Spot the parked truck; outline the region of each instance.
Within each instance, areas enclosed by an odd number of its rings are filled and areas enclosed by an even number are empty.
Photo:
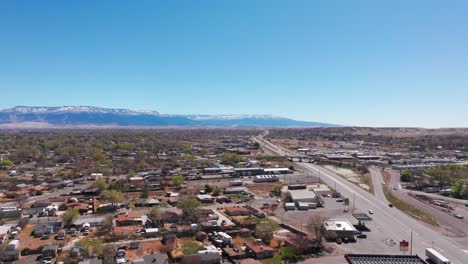
[[[434,249],[432,248],[426,248],[426,255],[427,259],[431,261],[431,263],[438,264],[450,264],[450,261]]]
[[[7,251],[12,251],[17,249],[19,245],[19,240],[12,240],[7,246]]]

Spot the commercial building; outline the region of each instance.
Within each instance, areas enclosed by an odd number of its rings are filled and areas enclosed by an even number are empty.
[[[359,254],[345,254],[345,258],[348,264],[428,264],[424,260],[417,256],[403,255],[381,255]]]
[[[347,220],[343,219],[342,220],[338,219],[332,219],[324,221],[323,226],[325,233],[324,232],[324,237],[329,240],[344,239],[353,239],[355,234],[358,232],[356,228]]]
[[[288,190],[288,191],[292,198],[295,204],[298,208],[301,207],[300,209],[305,209],[303,204],[307,204],[308,208],[317,208],[321,203],[321,201],[312,188],[305,188],[307,189],[302,189]]]
[[[274,175],[258,175],[253,177],[253,181],[254,183],[269,182],[278,182],[279,180],[278,176]]]

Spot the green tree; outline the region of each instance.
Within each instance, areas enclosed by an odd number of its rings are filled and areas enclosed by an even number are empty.
[[[108,186],[104,178],[100,177],[101,178],[98,178],[94,181],[92,185],[94,188],[98,188],[100,190],[98,191],[102,191],[106,189],[107,189]]]
[[[100,195],[101,199],[103,199],[109,201],[114,207],[118,205],[117,204],[122,202],[124,201],[124,197],[122,193],[118,191],[114,190],[103,190]]]
[[[147,216],[150,221],[151,219],[151,221],[155,226],[159,226],[161,222],[161,220],[160,211],[158,207],[152,207],[148,213]]]
[[[465,179],[463,193],[464,198],[468,198],[468,181],[466,180]]]
[[[273,187],[273,191],[276,193],[281,193],[281,191],[283,187],[283,183],[282,182],[279,182],[275,183]]]
[[[184,255],[188,255],[197,253],[197,252],[203,247],[196,242],[194,241],[187,241],[182,244],[182,250]]]
[[[221,191],[221,188],[218,186],[214,186],[212,193],[213,196],[219,196]]]
[[[142,191],[140,195],[141,198],[145,199],[149,198],[149,191],[147,187],[145,186]]]
[[[13,162],[9,160],[3,160],[1,161],[0,162],[0,168],[5,168],[14,166]]]
[[[173,184],[177,187],[180,187],[184,182],[185,178],[182,176],[174,176],[172,179]]]
[[[400,175],[402,176],[400,178],[402,182],[411,182],[412,180],[412,174],[410,170],[406,169],[402,171]]]
[[[101,239],[90,239],[84,238],[77,242],[77,246],[83,248],[86,256],[91,257],[97,257],[103,254],[104,246],[104,241]]]
[[[234,165],[242,161],[242,157],[234,153],[225,153],[221,158],[222,163],[228,165]]]
[[[463,180],[456,180],[452,186],[453,195],[457,198],[460,198],[462,195],[463,190],[464,192],[464,188],[465,182]]]
[[[210,193],[214,190],[213,189],[209,184],[205,184],[204,188],[205,186],[205,191],[206,193]]]
[[[195,213],[197,209],[201,207],[201,202],[196,199],[192,197],[181,201],[177,204],[177,208],[181,209],[184,217],[191,219],[193,221],[197,221],[197,218]]]
[[[66,212],[62,215],[62,219],[64,226],[69,226],[75,222],[79,217],[79,212],[77,208],[71,208],[71,207],[66,210]]]

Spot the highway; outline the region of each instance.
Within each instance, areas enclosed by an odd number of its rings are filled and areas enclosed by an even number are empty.
[[[373,222],[376,226],[378,231],[385,237],[391,238],[395,241],[408,240],[409,242],[412,231],[413,237],[413,253],[425,258],[425,248],[429,247],[433,247],[456,264],[464,264],[468,258],[468,247],[464,247],[445,236],[442,235],[431,227],[409,216],[395,208],[390,208],[383,194],[383,190],[377,186],[376,191],[377,195],[372,194],[349,182],[345,179],[326,169],[319,166],[307,163],[296,163],[296,165],[307,170],[312,173],[317,174],[320,170],[321,179],[324,183],[330,186],[337,186],[337,190],[352,201],[355,196],[355,207],[360,209],[365,212],[370,209],[374,211]],[[298,155],[291,151],[275,145],[262,138],[269,133],[265,131],[262,135],[252,138],[262,146],[280,155]],[[402,254],[395,249],[393,252],[381,252],[385,254]]]

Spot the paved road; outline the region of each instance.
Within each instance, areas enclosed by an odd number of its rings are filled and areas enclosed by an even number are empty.
[[[295,164],[313,173],[320,171],[321,179],[324,183],[330,186],[337,185],[337,190],[345,196],[350,198],[354,196],[356,207],[365,210],[372,209],[375,213],[373,216],[373,221],[378,227],[380,233],[384,236],[393,239],[394,241],[409,240],[412,231],[413,235],[413,254],[417,254],[420,256],[425,256],[425,248],[430,247],[434,247],[456,264],[467,263],[464,260],[468,259],[468,247],[463,247],[459,244],[442,235],[428,226],[416,220],[395,208],[390,208],[385,200],[380,196],[375,196],[369,193],[332,172],[319,166],[307,163],[297,163]],[[291,151],[286,150],[263,139],[261,135],[253,139],[267,149],[273,150],[280,155],[295,155]],[[395,249],[392,254],[400,254]]]

